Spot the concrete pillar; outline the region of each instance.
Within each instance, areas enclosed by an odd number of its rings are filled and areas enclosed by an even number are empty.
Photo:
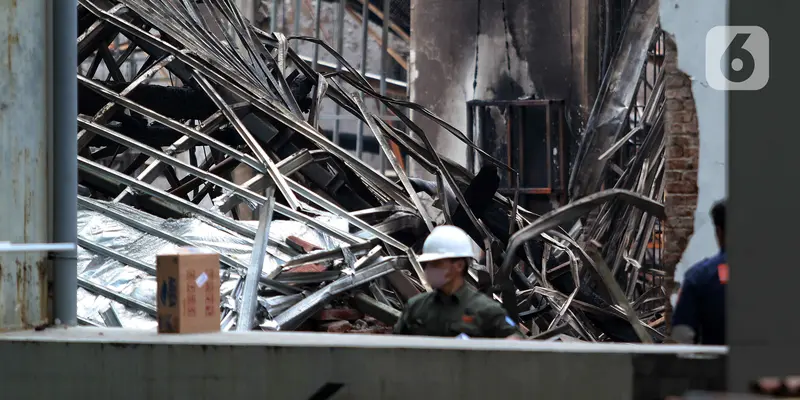
[[[488,100],[506,100],[527,97],[566,100],[569,107],[569,117],[573,130],[577,131],[587,118],[597,91],[598,67],[596,20],[597,2],[586,0],[544,0],[538,1],[514,0],[495,1],[481,0],[411,0],[412,45],[409,82],[411,99],[427,107],[460,130],[466,131],[466,102],[473,99]],[[416,116],[413,120],[426,131],[437,149],[459,162],[466,163],[466,147],[434,123]],[[420,169],[412,166],[412,172],[421,173]]]
[[[49,213],[48,152],[49,128],[48,52],[49,48],[48,1],[42,0],[0,1],[0,35],[6,43],[0,47],[0,139],[0,225],[0,241],[45,243],[50,241]],[[42,253],[0,253],[0,331],[23,329],[44,324],[48,321],[47,255]]]

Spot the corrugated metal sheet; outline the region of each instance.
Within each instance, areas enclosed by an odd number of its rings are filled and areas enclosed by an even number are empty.
[[[46,2],[42,0],[0,1],[0,35],[5,43],[0,49],[0,186],[0,241],[22,242],[48,242],[47,206],[48,202],[47,120],[46,69]],[[0,253],[0,330],[13,330],[42,324],[47,319],[46,254]]]

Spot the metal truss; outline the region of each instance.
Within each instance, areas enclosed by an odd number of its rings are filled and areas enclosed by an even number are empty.
[[[662,108],[653,95],[640,128],[649,132],[646,147],[623,169],[617,191],[599,193],[592,201],[567,205],[548,218],[518,207],[519,173],[475,146],[468,137],[421,106],[386,96],[386,86],[377,92],[370,81],[321,39],[267,33],[246,22],[231,0],[180,1],[176,0],[79,0],[79,65],[90,65],[79,74],[78,156],[81,191],[79,207],[141,233],[142,240],[157,240],[183,246],[203,246],[184,231],[166,229],[170,221],[196,220],[211,226],[248,250],[249,260],[221,251],[222,272],[224,278],[222,330],[294,330],[327,304],[342,302],[370,310],[387,325],[394,321],[405,300],[429,288],[415,254],[430,229],[445,222],[463,227],[483,250],[481,262],[471,273],[471,283],[499,299],[532,335],[542,331],[565,332],[585,340],[650,341],[663,339],[652,323],[660,315],[647,305],[661,297],[633,267],[641,258],[642,232],[662,215],[656,196],[662,188],[663,134],[657,134]],[[329,99],[368,128],[395,178],[389,178],[337,144],[319,128],[322,99]],[[435,151],[428,137],[407,115],[411,109],[421,118],[430,118],[471,148],[483,167],[476,175]],[[79,238],[82,250],[134,269],[148,277],[154,271],[152,261],[84,235]],[[80,288],[149,315],[154,305],[85,276],[79,279]],[[334,245],[324,248],[293,237],[277,238],[271,228],[282,221],[295,221],[329,238]],[[297,55],[291,44],[297,41],[312,43],[336,58],[342,69],[328,73]],[[579,217],[589,206],[601,208],[596,221],[567,232],[547,221],[567,222],[562,216]],[[402,153],[436,176],[435,182],[422,181],[405,174]],[[376,100],[405,126],[400,130],[364,107],[367,97]],[[126,78],[119,67],[136,49],[144,59]],[[499,194],[495,178],[501,173],[511,177],[509,197]],[[127,49],[113,54],[108,48],[120,36],[127,38]],[[117,325],[121,318],[103,310],[104,323]],[[94,77],[101,62],[109,72],[107,80]],[[619,139],[615,135],[601,151],[613,152]],[[626,78],[612,64],[609,80]],[[625,92],[616,100],[630,103],[633,93]],[[598,250],[588,244],[609,238]],[[645,27],[630,34],[650,37]],[[163,79],[163,71],[173,78],[168,86]]]

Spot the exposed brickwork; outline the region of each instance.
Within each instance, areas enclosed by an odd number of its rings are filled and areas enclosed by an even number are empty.
[[[362,313],[354,309],[350,308],[328,308],[330,309],[325,309],[316,314],[314,318],[321,321],[336,321],[341,320],[354,321],[360,319],[363,315]]]
[[[699,135],[697,113],[691,87],[691,79],[677,67],[678,51],[673,37],[667,35],[666,42],[666,55],[664,64],[666,84],[665,132],[667,144],[665,174],[665,206],[667,218],[664,227],[664,247],[663,260],[668,276],[667,283],[668,294],[672,291],[675,265],[679,262],[693,232],[694,218],[698,195],[697,178]]]
[[[346,321],[336,321],[332,322],[321,325],[325,331],[331,333],[347,333],[353,331],[353,326],[350,322]]]

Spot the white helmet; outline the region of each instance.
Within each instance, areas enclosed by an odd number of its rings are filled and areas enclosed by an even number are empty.
[[[423,246],[423,254],[418,256],[418,261],[422,263],[444,259],[459,258],[466,258],[475,259],[475,256],[471,239],[465,231],[455,226],[447,225],[443,225],[435,228],[426,239]]]

